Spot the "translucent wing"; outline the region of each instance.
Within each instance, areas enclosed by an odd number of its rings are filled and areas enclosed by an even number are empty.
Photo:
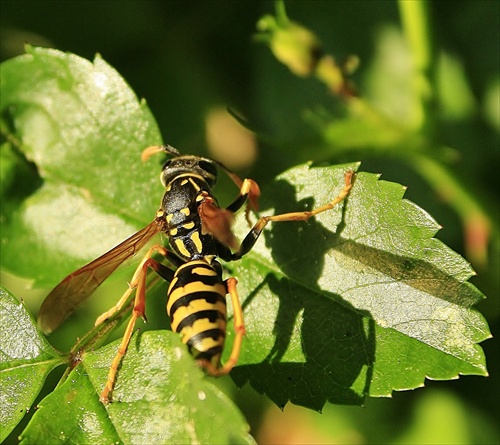
[[[73,311],[80,303],[84,300],[121,264],[136,253],[157,233],[161,230],[161,224],[155,219],[154,221],[101,256],[69,275],[56,286],[45,299],[41,307],[38,318],[39,327],[45,333],[49,333],[55,330]]]
[[[216,205],[211,197],[206,197],[198,207],[198,212],[202,222],[203,233],[208,233],[213,235],[218,241],[234,250],[238,249],[238,240],[232,231],[232,227],[234,220],[234,216],[233,212],[220,208]]]

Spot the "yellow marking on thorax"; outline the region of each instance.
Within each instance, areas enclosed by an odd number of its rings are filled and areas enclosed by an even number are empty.
[[[188,178],[190,182],[194,189],[198,192],[201,190],[200,188],[193,179],[194,178],[190,177]]]
[[[201,189],[199,185],[194,181],[194,178],[198,179],[206,183],[206,179],[202,176],[198,174],[192,173],[184,173],[179,175],[178,175],[170,181],[170,182],[166,187],[167,191],[169,191],[174,182],[181,180],[180,185],[184,186],[189,182],[193,187],[196,191],[200,191]]]
[[[178,211],[186,216],[189,216],[190,214],[190,209],[187,207],[183,208]]]
[[[198,252],[201,253],[203,249],[203,247],[199,234],[200,233],[196,231],[191,234],[191,237],[190,237],[194,244]]]
[[[183,241],[178,239],[177,238],[174,242],[176,247],[181,255],[182,255],[189,258],[190,254],[184,245]]]

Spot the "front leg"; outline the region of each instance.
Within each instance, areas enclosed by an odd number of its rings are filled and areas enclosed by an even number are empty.
[[[337,204],[341,202],[347,197],[352,186],[352,178],[354,173],[351,169],[344,174],[345,185],[343,189],[333,200],[328,203],[309,211],[292,212],[288,213],[270,216],[264,216],[260,218],[245,237],[237,251],[231,254],[230,261],[234,261],[240,259],[252,249],[259,237],[262,231],[269,222],[298,221],[305,221],[314,216],[320,213],[333,209]]]
[[[240,192],[238,197],[226,209],[234,213],[238,210],[248,201],[248,205],[247,212],[251,207],[251,209],[258,212],[258,199],[260,195],[260,189],[258,185],[254,180],[246,178],[242,183],[238,184],[240,188]]]
[[[237,183],[241,184],[239,196],[226,208],[222,210],[217,204],[214,198],[206,191],[201,192],[196,201],[201,202],[198,206],[198,212],[202,222],[202,234],[212,234],[219,242],[233,250],[237,249],[239,244],[237,239],[232,231],[232,226],[234,222],[234,213],[240,209],[247,202],[246,217],[250,227],[252,227],[249,217],[249,213],[250,209],[257,210],[258,206],[257,200],[260,194],[260,190],[256,182],[250,179],[246,179],[242,182],[234,173],[232,179]],[[239,181],[238,183],[235,178]]]

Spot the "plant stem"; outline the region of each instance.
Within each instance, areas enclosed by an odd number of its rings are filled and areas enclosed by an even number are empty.
[[[429,124],[428,120],[432,115],[429,109],[434,95],[430,72],[432,65],[432,48],[430,36],[430,26],[428,12],[428,2],[423,0],[399,0],[398,4],[401,16],[403,29],[409,45],[414,67],[414,74],[413,87],[415,100],[413,110],[413,126],[415,130],[421,129]]]

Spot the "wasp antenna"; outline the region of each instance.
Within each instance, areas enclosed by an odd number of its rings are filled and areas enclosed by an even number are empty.
[[[155,146],[151,146],[147,148],[142,152],[141,156],[141,160],[144,162],[148,160],[151,156],[161,152],[163,152],[167,153],[176,157],[181,155],[179,151],[173,147],[169,145],[157,145]]]
[[[147,148],[142,151],[141,155],[141,159],[144,163],[146,161],[153,155],[164,151],[163,146],[151,146]]]
[[[177,157],[177,156],[181,156],[181,154],[179,151],[179,150],[168,144],[166,144],[162,146],[162,149],[166,152]]]

